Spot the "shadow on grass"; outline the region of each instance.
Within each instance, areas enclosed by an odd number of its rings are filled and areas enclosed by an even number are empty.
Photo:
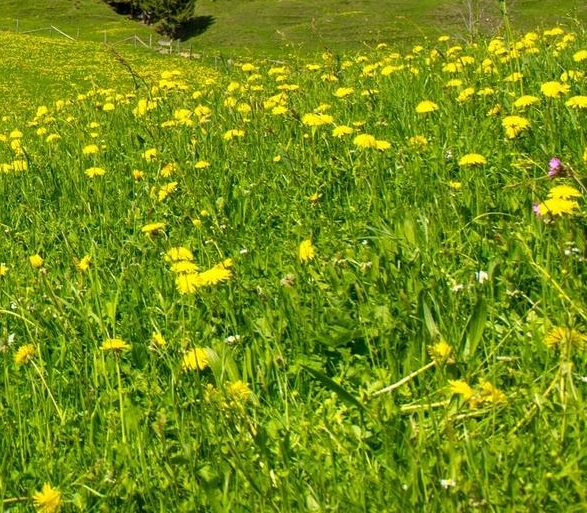
[[[210,15],[206,15],[202,16],[196,16],[187,21],[179,26],[176,32],[176,37],[183,41],[202,34],[212,26],[215,21],[215,17]]]

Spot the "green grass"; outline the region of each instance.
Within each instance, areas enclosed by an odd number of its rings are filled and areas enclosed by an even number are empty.
[[[587,33],[574,29],[463,42],[421,39],[422,46],[397,52],[391,45],[301,56],[291,49],[265,58],[243,46],[213,67],[190,60],[148,54],[130,47],[114,51],[96,43],[0,34],[3,117],[0,121],[0,368],[0,509],[16,512],[39,509],[45,483],[59,492],[63,511],[351,511],[585,511],[587,504],[585,469],[587,308],[585,304],[587,138],[585,132]],[[518,133],[505,130],[513,115],[530,124]],[[417,112],[425,100],[431,112]]]

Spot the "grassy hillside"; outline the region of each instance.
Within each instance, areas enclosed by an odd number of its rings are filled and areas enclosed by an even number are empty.
[[[146,56],[129,48],[118,56],[102,45],[0,34],[6,56],[0,62],[3,106],[0,122],[0,434],[0,510],[45,512],[246,512],[577,512],[586,510],[587,349],[587,240],[586,33],[559,29],[473,45],[443,37],[403,53],[385,45],[346,54],[322,52],[311,59],[235,58],[220,71],[200,68],[197,62]]]
[[[465,42],[460,36],[434,37],[463,25],[460,7],[429,0],[419,12],[405,4],[346,3],[324,0],[309,8],[306,2],[202,0],[199,7],[210,27],[190,42],[208,54],[226,50],[214,69],[196,61],[79,41],[0,32],[0,191],[0,456],[0,510],[10,512],[314,512],[577,512],[587,510],[586,446],[587,348],[587,133],[586,31],[576,28],[518,32],[553,4],[548,2],[511,5],[515,36]],[[21,29],[53,24],[87,39],[131,35],[137,26],[90,2],[45,1],[43,9],[10,1],[2,22],[11,25],[16,12]],[[467,19],[483,21],[480,32],[499,23],[490,4]],[[422,45],[401,50],[375,42],[386,39]],[[557,20],[553,10],[545,21],[551,28]]]
[[[298,51],[314,51],[326,48],[343,49],[359,49],[365,44],[384,42],[409,44],[426,36],[433,37],[445,33],[466,37],[473,32],[487,33],[499,27],[498,1],[407,0],[364,0],[359,3],[346,0],[200,0],[197,5],[198,18],[187,37],[186,45],[203,52],[276,53],[284,47]],[[109,41],[118,41],[137,33],[146,42],[151,35],[156,41],[159,37],[148,27],[117,15],[99,0],[48,0],[44,2],[5,0],[0,18],[0,28],[14,30],[18,24],[20,30],[30,30],[54,25],[77,38],[100,41],[104,39],[104,31]],[[509,3],[510,16],[520,30],[544,24],[551,25],[560,21],[587,18],[587,6],[583,0],[516,0]]]

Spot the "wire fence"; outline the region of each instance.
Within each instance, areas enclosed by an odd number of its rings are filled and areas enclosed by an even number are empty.
[[[173,55],[177,55],[188,58],[201,58],[201,54],[192,51],[192,44],[182,44],[180,40],[169,40],[154,38],[152,34],[147,37],[134,34],[122,39],[117,39],[108,34],[108,31],[104,31],[101,42],[110,45],[121,45],[125,44],[148,49],[161,54]],[[62,37],[75,42],[80,41],[80,32],[78,28],[76,35],[69,34],[54,25],[32,29],[22,30],[20,25],[19,20],[15,20],[15,29],[1,27],[0,31],[14,31],[20,34],[31,35],[45,35]]]

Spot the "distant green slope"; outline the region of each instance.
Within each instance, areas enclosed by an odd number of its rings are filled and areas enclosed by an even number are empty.
[[[501,23],[497,0],[363,0],[359,2],[347,0],[200,0],[197,5],[198,20],[184,44],[202,52],[276,53],[288,48],[298,51],[314,51],[326,48],[345,49],[360,49],[362,45],[383,42],[412,43],[426,36],[433,37],[445,33],[466,37],[476,30],[485,33],[498,29]],[[26,31],[55,25],[73,37],[88,40],[119,41],[136,34],[145,41],[160,39],[153,30],[139,22],[129,20],[115,13],[99,0],[4,0],[0,20],[0,29]],[[512,23],[520,30],[563,22],[569,26],[574,20],[587,21],[587,3],[583,0],[518,0],[509,2],[508,6]]]

